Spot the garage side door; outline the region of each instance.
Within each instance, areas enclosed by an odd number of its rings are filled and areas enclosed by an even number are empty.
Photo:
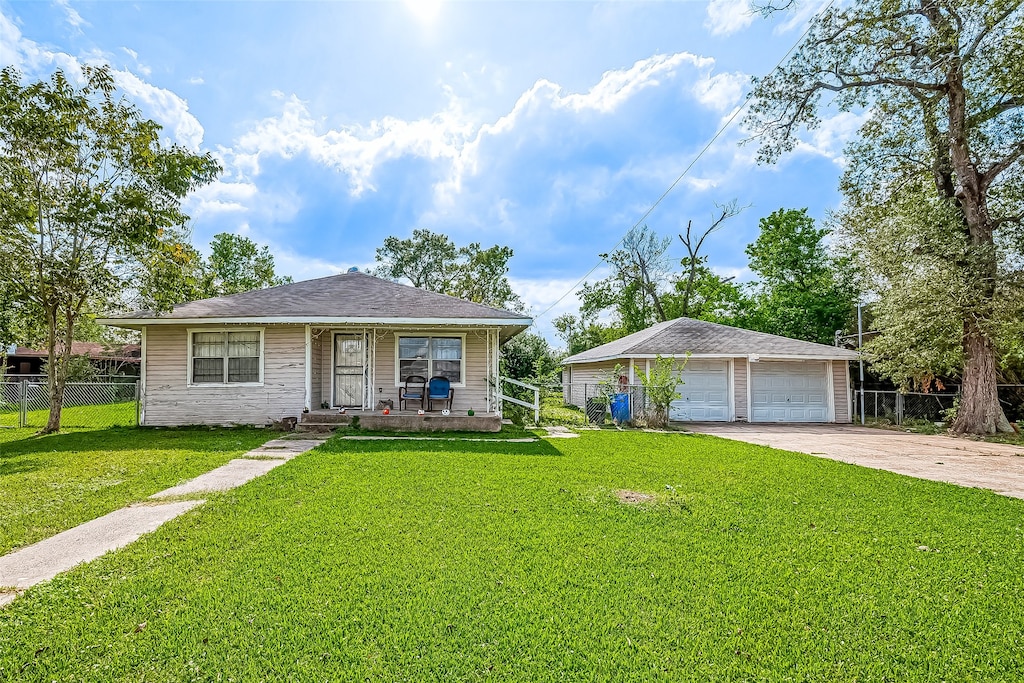
[[[669,419],[675,421],[726,421],[730,420],[728,381],[728,361],[708,361],[690,360],[681,374],[682,383],[678,388],[681,397],[669,405]]]
[[[762,362],[751,364],[752,411],[751,422],[829,422],[828,397],[828,382],[825,362]]]

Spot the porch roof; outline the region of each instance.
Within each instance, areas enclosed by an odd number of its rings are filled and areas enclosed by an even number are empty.
[[[502,336],[510,336],[529,326],[533,320],[523,314],[495,308],[383,279],[359,272],[342,274],[181,304],[164,313],[143,310],[109,316],[98,322],[121,327],[138,328],[148,325],[226,323],[289,323],[326,325],[349,324],[376,325],[434,325],[487,326],[504,328]]]

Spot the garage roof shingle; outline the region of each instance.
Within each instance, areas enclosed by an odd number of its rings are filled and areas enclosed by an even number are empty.
[[[569,364],[589,362],[624,357],[639,356],[699,354],[703,355],[744,356],[755,354],[769,356],[804,357],[811,359],[855,360],[860,356],[851,350],[687,318],[679,318],[661,323],[619,339],[566,358],[563,362]]]

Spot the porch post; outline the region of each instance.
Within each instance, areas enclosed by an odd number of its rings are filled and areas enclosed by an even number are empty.
[[[311,325],[306,324],[304,328],[305,362],[304,411],[311,411],[312,385],[311,367],[312,361],[312,346]]]
[[[491,356],[492,360],[492,369],[494,380],[494,394],[495,412],[501,414],[503,406],[500,398],[501,392],[500,361],[499,355],[500,343],[500,330],[494,328],[493,333],[493,339]]]
[[[138,426],[144,426],[146,422],[145,407],[146,403],[147,361],[147,326],[143,326],[141,332],[140,357],[140,373],[138,383],[138,387],[139,401],[137,410],[139,415],[137,420]]]

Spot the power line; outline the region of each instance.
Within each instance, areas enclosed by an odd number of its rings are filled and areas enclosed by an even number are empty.
[[[608,252],[609,254],[622,244],[629,232],[639,227],[674,189],[721,135],[726,131],[740,113],[746,108],[750,101],[748,96],[693,159],[664,192],[617,242]],[[810,19],[805,29],[793,44],[768,73],[770,75],[781,67],[808,33],[817,17],[826,11],[834,4],[835,0],[831,0]],[[569,289],[547,308],[533,318],[534,323],[547,314],[578,288],[582,284],[600,267],[605,259],[601,259]]]

